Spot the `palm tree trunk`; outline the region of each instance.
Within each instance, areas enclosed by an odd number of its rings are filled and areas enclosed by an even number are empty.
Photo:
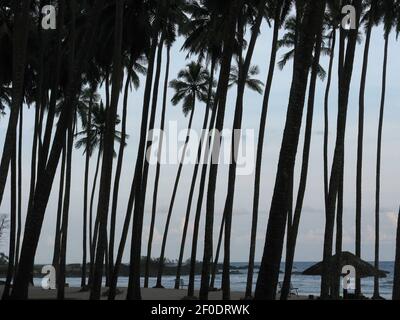
[[[321,30],[326,1],[312,2],[307,0],[303,21],[300,27],[299,34],[299,41],[295,56],[295,65],[284,133],[281,149],[274,193],[271,205],[264,250],[254,298],[261,300],[267,299],[271,300],[275,299],[281,261],[287,216],[287,195],[290,190],[291,180],[291,174],[293,171],[298,146],[300,129],[302,120],[305,97],[307,86],[309,70],[312,63],[312,56],[315,43],[315,38]]]
[[[90,160],[91,152],[90,147],[86,149],[85,160],[85,165],[84,188],[84,193],[83,216],[83,224],[82,253],[81,281],[81,288],[86,288],[86,278],[87,256],[87,236],[88,204],[88,188],[89,178]],[[92,116],[93,98],[95,91],[93,87],[91,89],[91,93],[87,118],[87,135],[86,137],[88,144],[90,140],[91,120]]]
[[[23,92],[25,72],[27,42],[28,38],[28,29],[30,24],[26,22],[30,19],[29,14],[32,0],[22,2],[21,7],[18,3],[18,7],[14,17],[13,48],[13,62],[12,99],[11,110],[0,164],[0,206],[2,201],[10,164],[15,147],[15,143],[17,134],[16,130],[21,106],[23,102]]]
[[[155,56],[157,48],[157,43],[156,36],[153,36],[153,41],[150,50],[148,61],[148,67],[146,79],[142,117],[141,122],[140,141],[139,143],[137,160],[135,166],[134,177],[131,186],[127,209],[124,221],[122,233],[117,255],[111,280],[110,281],[109,295],[108,299],[113,300],[115,299],[119,270],[122,260],[127,239],[133,207],[135,200],[136,194],[135,192],[138,184],[140,184],[142,177],[143,160],[144,156],[147,130],[148,118],[153,76]]]
[[[57,20],[57,25],[56,60],[55,81],[52,82],[51,92],[48,110],[42,150],[39,161],[39,168],[44,169],[48,156],[54,123],[55,116],[56,112],[56,108],[57,100],[59,92],[58,88],[60,79],[61,68],[62,58],[61,59],[62,51],[62,30],[64,23],[64,17],[65,5],[64,1],[59,1],[59,4]]]
[[[11,181],[10,185],[11,189],[11,201],[10,208],[11,206],[10,217],[10,226],[9,249],[9,258],[7,272],[6,280],[3,293],[2,299],[5,300],[9,298],[9,295],[14,272],[15,270],[15,260],[16,222],[17,211],[16,208],[16,191],[17,186],[16,177],[17,170],[16,165],[16,146],[14,142],[14,149],[12,154],[11,163]]]
[[[137,194],[135,195],[136,203],[134,210],[134,221],[139,221],[137,232],[140,234],[135,235],[132,233],[132,247],[134,243],[134,238],[141,243],[142,239],[144,209],[145,205],[149,166],[148,159],[143,159],[143,170],[141,180],[141,184],[139,184],[140,192],[136,189]],[[154,83],[150,117],[148,131],[150,136],[148,138],[146,149],[146,153],[151,150],[153,137],[151,134],[155,125],[155,119],[157,110],[158,94],[161,72],[163,47],[165,39],[165,35],[163,32],[158,44],[157,61]],[[132,271],[129,278],[128,291],[127,299],[141,299],[140,294],[140,277],[141,273],[140,268],[141,257],[140,252],[135,252],[131,246],[131,269]],[[136,250],[141,251],[141,247],[137,246]],[[135,230],[135,222],[133,227]]]
[[[215,198],[216,182],[218,171],[218,162],[220,150],[220,141],[213,140],[212,155],[210,166],[207,197],[204,248],[202,270],[200,293],[200,300],[208,300],[210,276],[210,268],[213,252],[213,234],[214,214]],[[215,130],[220,133],[223,128],[225,113],[225,109],[231,64],[234,49],[233,48],[234,36],[236,28],[236,24],[237,16],[241,10],[243,3],[238,0],[234,0],[228,11],[226,30],[224,30],[225,38],[225,44],[221,60],[221,64],[220,77],[217,92],[218,90],[219,98]],[[217,139],[216,135],[213,137]]]
[[[17,207],[17,228],[15,258],[15,271],[18,267],[20,247],[20,242],[22,230],[22,157],[23,145],[22,147],[23,139],[23,105],[21,105],[21,109],[20,114],[18,144],[18,169],[17,167],[18,173],[18,179],[17,186],[18,190]]]
[[[132,65],[130,65],[125,85],[124,99],[123,104],[122,127],[121,134],[121,138],[114,181],[113,193],[111,213],[110,224],[110,234],[108,254],[109,257],[108,262],[109,266],[110,278],[113,271],[114,265],[114,251],[115,237],[116,221],[118,201],[120,179],[122,171],[122,167],[124,155],[126,140],[126,132],[127,112],[127,108],[132,69]]]
[[[393,286],[393,290],[392,299],[397,301],[400,300],[400,208],[399,210],[397,226],[396,244],[395,255],[394,271]]]
[[[321,282],[321,298],[326,300],[329,296],[330,280],[332,269],[330,263],[332,255],[333,240],[335,213],[336,203],[342,172],[344,156],[344,147],[345,133],[349,92],[352,76],[354,60],[354,55],[356,47],[358,31],[358,27],[354,30],[350,30],[347,43],[346,56],[344,56],[345,48],[345,31],[341,30],[340,48],[339,57],[339,102],[336,143],[331,173],[326,210],[326,219],[324,239],[323,268]],[[357,25],[359,24],[361,0],[356,0],[354,4],[357,14]]]
[[[340,291],[341,269],[341,260],[343,237],[343,194],[344,172],[344,166],[343,164],[338,190],[338,196],[336,224],[336,263],[332,279],[332,293],[334,299],[337,300],[340,298]],[[343,156],[343,162],[344,164],[344,154]]]
[[[163,288],[162,283],[162,276],[163,272],[165,255],[165,251],[170,222],[177,192],[182,171],[187,148],[189,142],[195,108],[195,102],[196,100],[195,93],[193,93],[193,105],[191,110],[189,122],[187,130],[187,135],[180,162],[175,180],[171,199],[164,230],[162,243],[157,276],[156,288]]]
[[[363,157],[364,120],[365,98],[365,89],[367,76],[369,52],[372,29],[373,24],[372,19],[374,5],[371,5],[370,16],[367,23],[368,23],[366,34],[366,40],[365,44],[361,79],[360,83],[359,102],[358,135],[357,160],[356,177],[356,222],[355,249],[357,257],[361,257],[361,226],[362,204],[362,179]],[[359,277],[356,277],[356,294],[357,296],[361,295],[361,281]]]
[[[384,59],[383,66],[382,87],[382,91],[381,100],[379,121],[378,134],[377,151],[376,184],[376,196],[375,219],[375,260],[374,265],[376,269],[379,269],[379,234],[380,218],[379,220],[380,212],[380,191],[381,161],[382,139],[383,132],[384,112],[385,106],[386,88],[387,66],[388,54],[389,36],[385,34]],[[379,277],[375,275],[374,282],[374,291],[373,298],[380,298],[379,289]]]
[[[94,256],[96,248],[98,235],[98,219],[96,218],[94,222],[94,232],[93,229],[93,211],[94,199],[96,191],[98,175],[100,167],[100,162],[102,154],[103,143],[103,139],[104,138],[100,137],[100,141],[96,166],[94,177],[91,194],[89,213],[89,236],[90,262],[89,283],[91,286],[93,277],[94,265]]]
[[[194,283],[195,279],[196,267],[197,248],[199,228],[205,188],[207,173],[209,170],[209,164],[208,160],[210,156],[208,152],[212,139],[210,134],[208,140],[208,145],[206,145],[206,150],[203,161],[202,165],[202,169],[199,188],[199,194],[197,203],[193,229],[193,233],[191,253],[190,264],[189,280],[188,287],[188,297],[194,297]],[[217,92],[216,99],[214,104],[208,131],[209,133],[215,127],[215,123],[217,115],[219,94]]]
[[[163,103],[161,117],[160,129],[161,135],[159,144],[158,149],[156,171],[153,194],[152,211],[147,249],[147,252],[145,266],[145,272],[144,287],[147,288],[149,280],[149,266],[151,258],[152,244],[153,239],[155,222],[156,214],[157,201],[159,180],[160,174],[160,166],[162,151],[163,143],[163,139],[165,124],[165,118],[167,99],[168,83],[170,64],[170,47],[168,44],[167,49],[167,58],[165,75],[164,84],[163,99]]]
[[[66,261],[67,240],[70,200],[71,185],[72,163],[73,141],[73,135],[76,118],[75,116],[74,124],[69,127],[68,134],[68,140],[66,154],[67,158],[66,159],[65,186],[65,193],[63,207],[61,229],[60,231],[61,235],[60,251],[58,277],[58,284],[57,297],[60,301],[64,299],[65,285],[65,281],[66,273],[65,275]]]
[[[64,188],[65,177],[66,157],[66,150],[65,145],[63,148],[60,175],[60,180],[58,198],[58,204],[55,233],[55,237],[53,255],[53,260],[52,264],[58,273],[60,257],[61,232],[61,225],[63,208]]]
[[[334,53],[336,42],[336,27],[332,32],[330,55],[329,68],[324,100],[324,145],[323,149],[324,169],[324,185],[325,203],[325,207],[327,204],[327,200],[329,189],[328,191],[329,185],[329,180],[328,175],[329,177],[328,166],[328,158],[329,136],[329,97],[332,80],[333,67],[334,57]]]
[[[40,111],[39,107],[39,103],[36,103],[35,110],[34,128],[32,145],[31,156],[31,167],[30,186],[28,208],[31,208],[35,190],[36,180],[37,160],[38,138],[39,138],[37,133],[38,131],[39,119]]]
[[[218,290],[215,287],[215,280],[218,269],[218,264],[220,251],[222,243],[222,239],[224,234],[225,218],[225,215],[223,214],[220,227],[216,251],[213,264],[212,263],[212,268],[210,286],[210,291]]]
[[[152,142],[150,137],[148,140],[146,149],[140,159],[143,168],[143,172],[141,172],[139,182],[135,187],[135,198],[136,204],[134,210],[130,258],[130,273],[127,297],[128,300],[135,299],[141,300],[140,283],[141,244],[142,242],[143,218],[144,214],[145,198],[147,186],[149,163],[144,156],[147,151],[151,149]],[[149,122],[149,133],[154,129],[155,119],[157,107],[158,89],[160,81],[163,45],[165,40],[165,34],[161,33],[161,38],[158,44],[157,62],[157,66],[155,75],[151,111]]]
[[[260,191],[261,171],[262,160],[268,109],[269,105],[269,101],[275,68],[277,52],[277,47],[280,25],[281,27],[280,11],[282,5],[282,1],[279,1],[275,10],[273,35],[271,49],[271,53],[269,65],[269,68],[264,95],[261,115],[258,140],[257,147],[255,173],[254,193],[253,202],[252,223],[250,239],[250,244],[248,268],[245,297],[249,299],[252,297],[252,291],[254,271],[254,264],[256,245],[257,228],[258,220],[259,198]]]
[[[94,274],[90,299],[100,299],[103,272],[104,258],[104,254],[106,250],[107,225],[108,219],[108,210],[110,199],[110,191],[112,174],[114,147],[115,125],[121,84],[123,75],[122,58],[123,15],[125,0],[118,0],[116,3],[116,19],[115,24],[114,47],[113,67],[112,78],[112,90],[110,107],[107,111],[107,118],[104,137],[103,157],[97,213],[99,220],[99,238],[98,245],[96,249]]]
[[[231,233],[233,210],[233,205],[235,192],[237,163],[236,162],[238,156],[240,140],[240,135],[242,126],[243,108],[243,102],[247,75],[249,70],[260,28],[264,15],[264,9],[267,1],[260,1],[255,24],[252,29],[252,33],[248,49],[246,55],[245,60],[239,63],[239,74],[236,104],[233,125],[234,130],[232,137],[231,163],[229,167],[228,188],[223,217],[225,226],[224,241],[224,258],[222,279],[223,299],[226,300],[230,300],[230,253]],[[241,18],[239,18],[238,29],[239,27],[239,45],[243,51],[243,22]],[[218,262],[218,255],[215,260]],[[241,53],[239,59],[242,60]]]
[[[192,206],[192,202],[195,190],[199,166],[200,165],[202,150],[203,142],[205,138],[207,126],[209,119],[209,114],[210,106],[212,95],[213,84],[214,80],[215,64],[216,63],[214,58],[211,59],[210,77],[209,86],[207,96],[206,110],[203,122],[202,130],[201,142],[198,149],[197,156],[197,162],[195,166],[191,182],[191,185],[187,204],[184,225],[181,242],[178,262],[177,271],[175,282],[175,289],[180,289],[180,281],[184,252],[187,233],[189,222],[190,214]],[[199,192],[203,192],[200,189]]]
[[[45,213],[54,179],[67,129],[72,119],[73,111],[78,90],[77,84],[80,83],[81,72],[85,70],[90,57],[95,39],[100,13],[103,7],[104,0],[100,0],[93,3],[93,8],[90,12],[87,21],[87,25],[83,38],[83,42],[88,44],[86,50],[79,50],[75,60],[74,55],[70,54],[70,75],[67,88],[65,106],[62,111],[59,118],[57,129],[54,136],[53,143],[48,162],[44,171],[38,178],[36,185],[35,193],[32,206],[28,211],[25,227],[24,237],[16,279],[12,294],[12,299],[27,299],[29,282],[33,268],[34,258],[36,251]],[[73,36],[70,40],[75,41]]]
[[[287,244],[288,242],[285,264],[285,274],[281,292],[280,300],[287,300],[290,294],[290,288],[292,271],[295,253],[298,232],[306,189],[308,172],[312,133],[315,96],[318,73],[320,58],[322,39],[322,29],[316,36],[316,42],[315,46],[309,90],[305,132],[303,152],[302,165],[299,187],[293,220],[292,224],[287,236]],[[291,194],[293,194],[293,173],[292,178]]]

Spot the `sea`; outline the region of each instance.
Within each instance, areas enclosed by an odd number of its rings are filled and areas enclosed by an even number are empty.
[[[298,289],[298,295],[307,296],[312,295],[319,296],[320,290],[321,276],[308,276],[302,275],[302,272],[314,264],[316,262],[295,262],[293,267],[292,280],[293,287]],[[234,262],[230,264],[232,268],[231,275],[231,291],[244,292],[246,287],[247,275],[247,263]],[[380,295],[386,299],[391,299],[392,293],[393,282],[394,262],[380,262],[380,270],[388,272],[387,277],[380,279]],[[374,284],[374,278],[364,278],[361,283],[363,296],[372,297]],[[163,276],[163,286],[167,288],[173,288],[175,283],[175,276]],[[80,278],[67,278],[66,281],[70,287],[80,287]],[[119,287],[128,287],[128,277],[119,277],[118,284]],[[258,262],[255,266],[253,285],[253,290],[256,284],[260,264]],[[221,274],[222,270],[218,270],[220,271],[216,276],[215,285],[216,289],[221,287]],[[279,281],[283,281],[284,274],[283,271],[286,266],[282,262]],[[200,288],[200,275],[195,277],[195,287]],[[149,278],[149,287],[155,286],[156,278]],[[34,279],[34,284],[40,286],[42,279]],[[188,276],[181,276],[186,286],[188,282]],[[142,278],[142,286],[145,279]]]

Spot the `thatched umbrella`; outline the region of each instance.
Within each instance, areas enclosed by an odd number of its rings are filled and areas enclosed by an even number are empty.
[[[340,258],[340,270],[347,265],[353,266],[356,270],[358,277],[362,278],[373,277],[377,276],[381,278],[385,278],[387,276],[388,272],[377,269],[372,265],[349,252],[342,252]],[[319,262],[306,270],[302,273],[303,275],[314,276],[322,275],[323,262]],[[337,258],[337,254],[331,258],[331,265],[336,267]]]

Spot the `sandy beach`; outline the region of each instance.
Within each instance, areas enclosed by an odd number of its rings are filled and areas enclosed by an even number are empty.
[[[142,288],[141,291],[143,300],[159,300],[172,301],[181,300],[187,295],[187,290],[162,289],[150,288]],[[30,287],[29,292],[29,299],[36,300],[52,300],[56,299],[57,291],[55,290],[47,290],[37,287]],[[65,298],[68,300],[89,300],[89,292],[81,292],[79,288],[65,288]],[[222,300],[222,291],[217,291],[209,293],[209,300]],[[125,300],[127,288],[119,288],[120,294],[116,296],[116,300]],[[239,300],[244,297],[244,293],[238,292],[231,292],[231,300]],[[304,296],[294,296],[289,300],[305,300],[308,298]],[[0,295],[3,291],[4,287],[3,284],[0,288]],[[107,296],[103,296],[101,300],[107,300]],[[108,289],[103,289],[104,293]],[[196,290],[195,295],[199,294]]]

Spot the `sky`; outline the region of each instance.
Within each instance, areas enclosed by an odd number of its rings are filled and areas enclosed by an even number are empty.
[[[381,260],[394,260],[397,214],[400,203],[400,132],[398,123],[400,94],[399,87],[400,61],[396,57],[400,45],[393,34],[390,40],[386,104],[382,152],[380,231]],[[374,253],[376,148],[384,45],[382,28],[378,27],[373,30],[366,88],[364,162],[363,177],[362,232],[362,257],[367,260],[373,260]],[[325,220],[323,182],[323,100],[326,83],[318,80],[308,180],[295,257],[295,261],[320,261],[322,257]],[[292,67],[290,63],[281,71],[276,68],[271,94],[263,157],[256,256],[256,262],[261,259],[285,120],[292,75]],[[355,214],[355,197],[358,107],[358,100],[363,48],[365,43],[357,46],[353,78],[350,95],[346,138],[344,194],[343,249],[354,252]],[[120,185],[116,245],[118,245],[133,176],[138,144],[143,94],[144,78],[138,91],[132,91],[129,96],[128,109],[128,138]],[[233,216],[231,261],[247,262],[250,238],[254,177],[254,173],[237,177]],[[79,263],[82,258],[82,234],[84,159],[83,150],[75,150],[73,156],[72,188],[67,253],[67,263]],[[171,222],[166,251],[166,257],[174,260],[178,257],[187,199],[194,165],[184,165]],[[157,213],[152,257],[159,256],[163,230],[178,165],[162,165],[161,172]],[[57,173],[46,214],[36,256],[35,263],[48,263],[52,260],[56,219],[59,173]],[[24,214],[29,192],[31,146],[33,129],[34,107],[24,109],[23,158],[23,176]],[[271,29],[263,23],[252,62],[260,68],[259,80],[266,81],[272,38]],[[254,129],[256,140],[260,119],[262,95],[246,90],[244,101],[243,128]],[[217,181],[214,237],[217,238],[227,190],[228,166],[221,164]],[[337,97],[336,63],[330,98],[330,109],[329,160],[331,165],[336,133]],[[151,210],[151,199],[154,185],[155,165],[150,165],[142,246],[142,256],[146,252]],[[170,81],[193,59],[186,59],[186,53],[180,50],[183,40],[179,37],[171,52]],[[179,130],[187,127],[188,119],[183,116],[181,106],[174,106],[169,102],[174,92],[169,89],[166,121],[177,122]],[[225,127],[232,128],[236,91],[234,87],[229,91],[226,109]],[[198,103],[195,111],[193,128],[199,132],[202,126],[205,104]],[[305,119],[304,118],[296,165],[295,193],[298,187]],[[8,215],[10,208],[10,194],[8,181],[0,212]],[[185,252],[185,260],[190,254],[194,210],[192,210]],[[9,118],[5,117],[0,120],[0,148],[2,148]],[[200,229],[198,259],[202,258],[204,233],[204,209]],[[161,83],[156,126],[159,126],[162,96]],[[91,160],[90,180],[93,180],[96,155]],[[328,57],[322,57],[321,64],[328,69]],[[0,251],[8,252],[6,241],[1,246]],[[124,261],[129,261],[129,250],[125,249]],[[160,78],[164,79],[165,57]],[[104,100],[104,87],[99,91]],[[278,58],[284,53],[283,49],[278,54]]]

